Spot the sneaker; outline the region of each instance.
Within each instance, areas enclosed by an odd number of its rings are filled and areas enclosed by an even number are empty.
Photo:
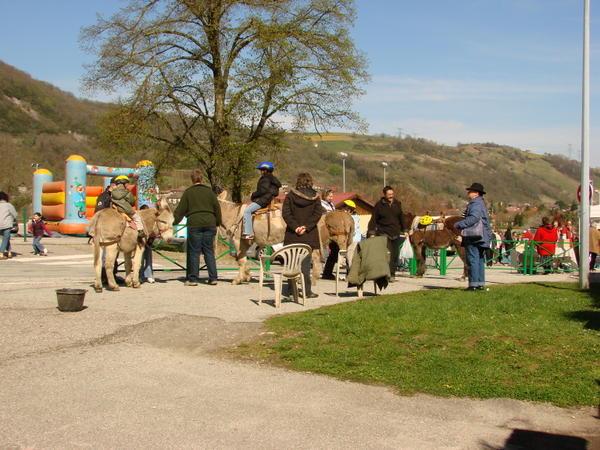
[[[208,285],[214,286],[218,284],[218,281],[216,280],[209,280],[208,283]]]
[[[155,283],[155,279],[153,278],[148,278],[146,281],[151,284],[154,284]]]
[[[186,280],[184,283],[184,286],[198,286],[198,283],[196,282]]]
[[[319,297],[319,295],[313,292],[312,292],[308,294],[307,293],[306,298],[307,298],[311,299]]]
[[[0,260],[3,260],[8,258],[3,254],[0,253]]]
[[[484,286],[478,286],[475,290],[488,292],[489,290],[490,289]]]
[[[44,248],[43,252],[44,256],[47,256],[48,252],[46,248]]]
[[[474,286],[470,286],[463,290],[471,292],[474,291],[478,290],[478,288]]]

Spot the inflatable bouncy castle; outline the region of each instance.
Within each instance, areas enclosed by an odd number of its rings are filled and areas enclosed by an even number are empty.
[[[88,164],[84,158],[78,155],[71,155],[66,159],[65,181],[54,181],[53,175],[49,170],[41,168],[35,171],[33,175],[33,212],[41,212],[50,230],[69,235],[86,235],[89,219],[93,216],[97,198],[109,184],[112,177],[120,175],[127,175],[134,183],[130,187],[136,198],[136,205],[139,209],[142,205],[155,206],[157,193],[155,179],[156,171],[152,162],[145,160],[138,163],[135,168],[123,168],[92,165]],[[88,186],[87,181],[88,176],[97,176],[103,179],[102,185]]]

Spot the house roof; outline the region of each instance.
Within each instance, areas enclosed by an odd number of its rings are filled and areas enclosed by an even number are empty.
[[[374,207],[374,204],[370,201],[361,196],[361,195],[354,192],[337,192],[333,194],[333,202],[336,207],[342,207],[344,200],[357,200],[363,203],[372,208]]]

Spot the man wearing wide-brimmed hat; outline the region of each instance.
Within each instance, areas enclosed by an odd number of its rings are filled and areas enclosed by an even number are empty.
[[[485,191],[482,183],[472,183],[472,185],[466,188],[469,200],[464,219],[456,223],[455,228],[460,230],[463,237],[462,244],[465,250],[468,267],[469,283],[467,290],[473,291],[478,290],[485,290],[485,257],[486,249],[490,248],[491,238],[492,235],[487,207],[483,198]]]

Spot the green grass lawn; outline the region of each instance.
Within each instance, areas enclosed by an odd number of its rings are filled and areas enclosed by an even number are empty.
[[[263,335],[259,340],[238,347],[234,352],[238,356],[265,361],[297,370],[320,373],[344,379],[393,386],[399,393],[408,394],[420,392],[441,396],[492,398],[510,398],[553,403],[560,406],[597,405],[600,374],[600,297],[579,290],[573,284],[523,284],[490,288],[490,292],[466,292],[454,289],[436,289],[367,299],[269,319],[265,325],[272,333]]]

